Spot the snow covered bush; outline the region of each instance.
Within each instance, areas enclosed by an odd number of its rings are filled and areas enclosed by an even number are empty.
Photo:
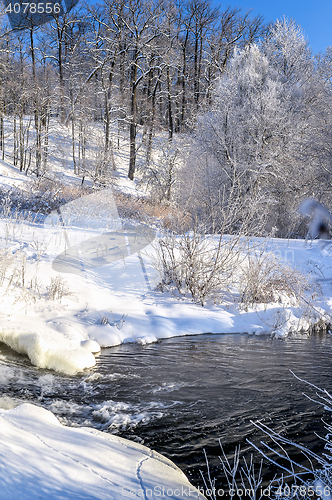
[[[47,179],[42,177],[26,183],[25,190],[16,188],[0,189],[1,202],[0,207],[1,218],[10,219],[17,219],[21,211],[25,212],[21,219],[27,219],[27,211],[35,213],[47,214],[70,201],[80,197],[89,193],[88,189],[79,185],[71,186],[51,178]]]
[[[158,258],[156,266],[160,275],[160,281],[157,288],[162,291],[167,291],[180,297],[186,297],[203,306],[209,299],[218,304],[224,298],[232,285],[235,271],[243,259],[241,248],[243,244],[238,236],[225,239],[218,237],[209,236],[199,232],[197,228],[193,231],[177,235],[169,233],[160,238],[157,249]]]
[[[40,295],[38,287],[37,268],[34,276],[28,269],[26,254],[21,250],[13,248],[0,249],[0,297],[8,302],[8,300],[15,304],[20,301],[26,305],[35,302]]]
[[[106,149],[100,136],[97,141],[97,145],[90,155],[89,162],[85,158],[81,160],[81,165],[79,169],[84,179],[85,176],[91,178],[95,184],[105,187],[113,184],[114,180],[113,173],[116,169],[114,155],[112,146],[108,149]]]
[[[66,296],[71,295],[71,293],[68,288],[67,283],[60,275],[55,276],[57,277],[51,277],[51,281],[49,286],[47,287],[47,291],[49,300],[53,300],[54,301],[57,299],[61,301],[62,297]]]
[[[5,249],[1,249],[0,252],[0,286],[3,286],[8,271],[10,271],[11,266],[13,262],[14,257],[12,253]]]
[[[190,215],[186,212],[178,208],[167,203],[158,203],[154,202],[149,198],[137,197],[115,191],[114,195],[116,202],[118,212],[120,217],[125,218],[133,219],[154,225],[159,225],[169,230],[178,231],[184,228],[189,229],[192,225],[192,221]]]
[[[255,423],[256,428],[263,432],[269,442],[261,441],[261,449],[248,440],[248,443],[260,453],[265,460],[273,464],[278,470],[282,471],[280,475],[270,483],[271,498],[280,500],[292,498],[309,500],[313,498],[330,499],[332,495],[332,425],[323,420],[327,434],[325,437],[316,435],[316,439],[322,439],[325,443],[324,447],[325,451],[322,455],[318,455],[309,449],[289,439],[281,434],[274,431],[261,422]],[[332,412],[332,394],[328,391],[315,386],[303,380],[299,379],[316,391],[314,396],[303,395],[323,406],[326,411]],[[292,454],[286,450],[291,448],[295,449],[298,455],[302,456],[303,462],[299,464],[299,458],[296,460],[292,459]],[[291,486],[295,484],[295,488]]]
[[[34,212],[48,213],[73,200],[90,193],[90,191],[86,188],[79,185],[67,185],[54,179],[39,178],[29,184],[27,190],[21,193],[18,202],[21,208],[26,210],[30,210]]]
[[[251,307],[258,303],[281,302],[284,304],[287,302],[296,305],[304,291],[309,289],[311,285],[307,277],[302,273],[285,262],[279,257],[272,252],[267,252],[263,250],[257,250],[255,251],[248,251],[247,257],[239,273],[239,280],[240,304],[246,308]]]
[[[156,249],[155,267],[158,271],[160,280],[157,286],[157,290],[170,293],[180,298],[187,298],[202,306],[211,301],[215,304],[232,301],[239,303],[240,308],[247,310],[260,304],[280,303],[282,307],[304,307],[302,313],[303,325],[305,325],[306,309],[310,310],[309,316],[312,317],[312,300],[317,291],[307,276],[286,262],[272,252],[266,251],[265,246],[253,247],[245,236],[209,235],[196,230],[176,235],[171,232],[167,232],[159,239]],[[309,320],[308,327],[313,323]],[[286,321],[290,326],[292,321]],[[310,297],[306,292],[311,291]],[[272,330],[276,329],[271,325]]]
[[[180,195],[177,191],[178,179],[186,157],[186,145],[183,138],[181,144],[179,140],[177,145],[172,142],[167,141],[161,144],[160,150],[159,154],[155,154],[148,164],[144,165],[142,169],[142,179],[140,184],[149,192],[151,197],[159,203],[165,200],[168,202],[173,201]]]
[[[210,470],[208,458],[204,449],[207,470],[206,475],[201,470],[200,472],[204,486],[205,491],[210,493],[209,498],[216,500],[228,493],[230,498],[235,499],[243,497],[252,500],[257,500],[263,498],[258,494],[263,491],[262,484],[262,461],[256,468],[253,459],[253,454],[248,460],[244,457],[241,463],[240,451],[240,447],[236,447],[232,461],[226,454],[219,439],[221,451],[219,458],[221,467],[226,483],[227,487],[217,484],[216,480],[212,478]]]

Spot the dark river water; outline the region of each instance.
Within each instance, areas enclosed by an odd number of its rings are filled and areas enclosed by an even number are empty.
[[[15,353],[0,343],[0,406],[7,407],[14,401],[29,401],[51,410],[65,425],[90,426],[140,442],[168,457],[179,466],[196,486],[202,485],[199,470],[206,471],[203,448],[208,455],[212,473],[220,485],[224,480],[219,466],[220,442],[229,455],[240,444],[244,455],[250,454],[251,448],[246,439],[259,443],[263,434],[250,422],[260,420],[275,430],[319,453],[323,452],[324,442],[313,433],[325,435],[322,417],[328,422],[332,422],[332,415],[321,406],[305,397],[303,392],[317,398],[313,389],[293,376],[290,369],[299,377],[322,388],[332,388],[332,336],[327,334],[300,336],[282,340],[242,335],[208,335],[179,337],[144,346],[131,344],[103,350],[94,368],[78,376],[68,377],[33,367],[26,358]],[[274,466],[264,466],[265,477],[275,473]]]

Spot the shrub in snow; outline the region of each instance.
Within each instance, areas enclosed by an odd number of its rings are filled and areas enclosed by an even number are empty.
[[[285,262],[273,253],[261,250],[259,251],[249,251],[239,273],[239,281],[240,303],[246,308],[258,303],[281,302],[296,305],[303,292],[311,287],[308,279],[302,273]]]
[[[312,286],[307,277],[277,256],[271,252],[267,252],[262,248],[257,250],[248,247],[246,238],[238,236],[225,237],[221,236],[209,236],[196,230],[178,235],[167,233],[159,239],[157,249],[157,258],[155,264],[160,276],[160,280],[157,289],[163,292],[167,291],[179,297],[186,297],[203,306],[208,300],[212,300],[215,304],[220,302],[232,293],[234,300],[238,301],[243,308],[252,307],[257,304],[267,304],[273,302],[279,302],[284,306],[297,305],[302,299],[302,294]]]
[[[38,277],[38,264],[35,268],[35,272],[32,274],[27,262],[26,254],[22,250],[13,248],[9,249],[0,249],[0,292],[5,299],[10,299],[14,305],[18,302],[22,302],[26,305],[36,302],[37,298],[40,298],[39,282]]]
[[[40,178],[35,180],[34,182],[30,184],[29,189],[26,193],[22,193],[21,197],[20,204],[23,209],[28,209],[36,212],[49,213],[53,210],[73,200],[89,193],[88,190],[80,185],[72,186],[66,185],[53,179]]]
[[[141,183],[150,193],[151,197],[159,203],[165,200],[170,201],[174,199],[174,190],[176,193],[176,188],[179,175],[184,163],[184,144],[181,144],[181,150],[168,141],[161,145],[160,153],[151,161],[144,166]]]
[[[184,227],[188,228],[193,224],[190,216],[187,212],[183,211],[178,208],[167,203],[157,203],[150,200],[149,198],[137,197],[115,191],[114,195],[116,202],[118,212],[120,217],[125,218],[133,219],[147,223],[154,224],[158,223],[163,227],[170,230],[176,231]]]
[[[71,293],[68,288],[66,281],[59,275],[55,276],[57,277],[51,278],[51,282],[47,289],[48,294],[48,298],[53,301],[57,299],[61,301],[62,297],[70,295]]]
[[[72,200],[80,197],[89,193],[88,189],[84,188],[80,185],[72,186],[66,185],[53,179],[48,179],[42,177],[26,184],[26,190],[20,190],[16,188],[12,188],[4,190],[0,188],[1,205],[0,206],[1,218],[17,220],[20,216],[23,219],[21,212],[25,211],[24,218],[27,220],[26,211],[37,213],[47,214]]]
[[[6,279],[7,272],[10,268],[13,262],[13,258],[14,258],[13,254],[4,249],[0,249],[0,285],[1,287],[4,283],[5,277]]]
[[[189,297],[195,302],[203,306],[209,299],[216,303],[220,302],[233,284],[234,272],[243,258],[240,249],[242,244],[239,235],[225,240],[220,236],[217,241],[213,238],[200,233],[196,230],[177,236],[170,233],[163,236],[158,242],[156,267],[160,275],[160,280],[157,289],[170,292],[178,296]]]
[[[110,313],[112,317],[112,321],[109,320],[109,315],[107,314],[100,315],[100,324],[103,325],[109,325],[114,326],[119,330],[121,330],[125,322],[127,315],[123,314],[119,320],[115,320],[115,319],[113,314],[111,310]]]

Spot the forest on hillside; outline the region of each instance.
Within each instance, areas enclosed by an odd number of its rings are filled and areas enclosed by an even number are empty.
[[[306,235],[305,221],[297,213],[302,199],[314,198],[331,207],[332,141],[332,47],[315,57],[302,30],[293,20],[282,19],[272,25],[239,9],[215,7],[210,0],[173,1],[169,0],[104,0],[94,4],[82,4],[42,26],[21,30],[11,30],[6,15],[2,14],[0,29],[0,157],[28,175],[40,178],[52,176],[52,151],[57,148],[50,139],[56,125],[66,131],[70,140],[67,163],[82,182],[88,178],[101,187],[111,181],[117,168],[117,154],[126,146],[128,150],[128,179],[138,179],[148,190],[152,203],[171,206],[204,224],[209,231],[297,237]]]

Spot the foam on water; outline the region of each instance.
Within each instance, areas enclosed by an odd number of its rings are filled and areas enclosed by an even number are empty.
[[[47,409],[53,413],[63,425],[74,426],[80,426],[84,425],[89,426],[91,425],[91,418],[88,417],[91,413],[91,409],[89,406],[83,405],[78,404],[72,401],[57,400],[53,400],[48,406],[47,404]]]
[[[54,391],[55,379],[54,375],[49,374],[45,374],[39,377],[37,382],[38,384],[41,388],[41,395],[42,397]]]
[[[94,372],[94,373],[88,375],[83,378],[82,383],[83,384],[92,383],[103,380],[107,379],[111,381],[121,380],[119,379],[127,378],[127,375],[119,373],[117,373],[103,374],[98,372]]]
[[[0,409],[7,410],[13,409],[14,408],[22,403],[20,400],[6,396],[4,397],[0,397]]]
[[[12,374],[12,369],[7,366],[1,365],[0,366],[0,385],[3,385],[9,382],[9,381],[12,377],[13,373]]]
[[[170,405],[155,401],[147,403],[132,404],[110,400],[95,406],[93,413],[94,420],[100,421],[103,425],[103,429],[111,430],[113,433],[131,430],[142,424],[145,424],[153,420],[158,420],[165,416],[169,406],[172,406],[177,403],[173,403]]]
[[[190,387],[194,385],[185,382],[177,383],[174,382],[168,383],[165,382],[151,390],[151,393],[155,394],[161,392],[165,393],[169,393],[180,390],[181,388],[186,387]]]

